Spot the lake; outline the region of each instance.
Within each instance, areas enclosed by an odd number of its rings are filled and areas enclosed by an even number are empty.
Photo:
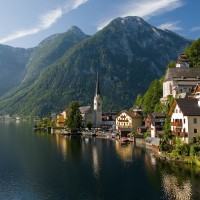
[[[88,138],[81,136],[66,136],[54,135],[43,133],[35,133],[33,130],[33,124],[30,122],[0,121],[0,199],[24,200],[33,199],[42,200],[46,199],[55,200],[59,200],[63,199],[70,200],[130,200],[179,199],[184,200],[193,199],[195,200],[200,199],[200,168],[195,166],[172,163],[156,160],[151,154],[151,150],[139,144],[132,144],[120,146],[118,142],[113,139],[97,138],[94,137]]]

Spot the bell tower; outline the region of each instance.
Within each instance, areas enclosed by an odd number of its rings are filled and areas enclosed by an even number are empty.
[[[94,119],[95,123],[93,123],[97,126],[101,124],[102,124],[102,100],[100,94],[99,80],[98,73],[97,74],[96,89],[94,99],[94,105],[95,121]]]

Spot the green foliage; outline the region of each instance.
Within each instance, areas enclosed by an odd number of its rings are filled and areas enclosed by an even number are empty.
[[[160,143],[159,147],[161,151],[165,151],[169,152],[171,149],[172,148],[170,144],[165,140],[161,140]]]
[[[143,98],[141,94],[138,94],[136,98],[136,100],[134,104],[134,108],[136,108],[142,106],[143,102]]]
[[[160,101],[161,96],[162,98],[162,82],[158,80],[154,80],[151,84],[147,92],[145,93],[143,103],[144,108],[143,109],[144,114],[151,113],[155,110],[154,109],[155,105],[159,103]]]
[[[190,148],[190,156],[192,156],[192,157],[199,154],[200,150],[200,145],[191,145]]]
[[[121,20],[117,19],[110,23],[107,27],[91,37],[89,37],[84,34],[69,33],[57,34],[48,38],[34,48],[30,60],[26,63],[27,69],[27,73],[21,85],[10,92],[0,100],[0,115],[7,114],[13,115],[16,114],[26,116],[42,116],[47,115],[53,111],[58,113],[64,110],[68,103],[75,100],[81,102],[82,105],[91,105],[95,91],[96,71],[99,70],[100,83],[103,99],[103,111],[117,111],[131,107],[131,101],[136,98],[136,94],[143,94],[149,86],[152,80],[158,79],[160,75],[164,73],[165,67],[169,61],[176,59],[180,51],[191,42],[169,32],[162,32],[167,36],[158,41],[154,36],[154,31],[150,32],[143,31],[146,29],[140,29],[136,30],[131,27],[133,23],[122,24]],[[154,105],[159,103],[159,96],[162,97],[161,87],[154,86],[153,94],[146,95],[147,100],[144,102],[147,112],[154,110]],[[143,45],[145,41],[153,41],[147,43]],[[163,58],[161,63],[158,58]],[[152,98],[152,104],[148,101]],[[135,20],[134,17],[128,20]],[[169,56],[163,56],[164,53]],[[125,41],[127,45],[123,45]],[[159,104],[156,108],[160,108]]]
[[[130,134],[130,136],[133,136],[137,134],[137,132],[136,131],[132,131]]]
[[[145,132],[144,134],[144,138],[151,137],[151,133],[149,132]]]
[[[193,67],[200,67],[200,37],[199,39],[193,42],[191,46],[190,46],[186,49],[185,53],[188,57],[190,61],[190,66]]]
[[[78,102],[74,101],[70,103],[68,107],[68,110],[66,118],[67,120],[66,119],[66,124],[69,129],[78,129],[82,127],[82,118],[79,108],[80,106]]]
[[[171,118],[169,117],[168,116],[165,120],[165,122],[164,127],[163,127],[166,138],[171,137]]]
[[[45,117],[46,118],[42,118],[37,124],[39,127],[46,128],[47,126],[51,126],[51,120],[49,118]]]
[[[87,127],[90,131],[92,127],[92,125],[93,125],[91,121],[87,121],[86,124]]]

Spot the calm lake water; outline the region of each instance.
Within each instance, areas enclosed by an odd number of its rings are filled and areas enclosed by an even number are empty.
[[[120,146],[117,141],[111,139],[89,138],[84,138],[80,136],[67,137],[56,135],[34,133],[33,128],[33,124],[26,122],[0,122],[0,200],[10,199],[15,200],[22,199],[26,200],[31,199],[41,200],[45,199],[56,200],[64,199],[69,200],[113,200],[136,200],[179,199],[184,200],[192,199],[196,200],[200,199],[200,169],[194,166],[188,165],[167,164],[152,157],[150,150],[138,145],[131,144],[126,146]]]

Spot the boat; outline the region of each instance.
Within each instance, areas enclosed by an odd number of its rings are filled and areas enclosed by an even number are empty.
[[[129,138],[125,137],[123,137],[119,139],[120,144],[122,145],[130,143],[130,142]]]

